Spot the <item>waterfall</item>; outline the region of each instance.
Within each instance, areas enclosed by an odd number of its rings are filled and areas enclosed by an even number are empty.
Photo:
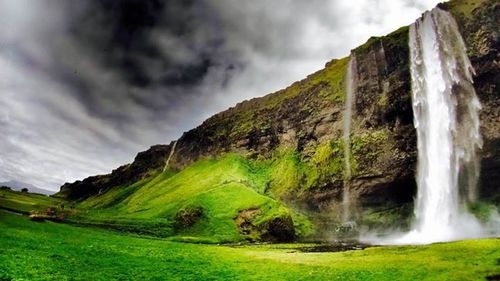
[[[465,203],[475,199],[477,181],[479,173],[478,151],[482,145],[479,129],[479,116],[480,104],[472,84],[474,71],[467,56],[465,45],[454,19],[448,12],[437,8],[427,12],[410,27],[409,35],[410,61],[414,123],[417,133],[418,162],[417,167],[417,184],[418,188],[414,211],[415,219],[411,232],[396,240],[396,243],[428,243],[440,241],[446,241],[480,236],[481,225],[466,209]]]
[[[344,152],[344,177],[342,205],[343,209],[342,218],[343,223],[348,222],[351,218],[351,196],[350,192],[351,168],[351,139],[350,137],[351,131],[352,109],[357,76],[357,69],[356,58],[353,54],[349,62],[347,70],[345,84],[346,82],[346,92],[345,109],[343,117],[343,130]]]
[[[165,162],[164,169],[163,167],[163,171],[164,173],[167,169],[169,165],[171,159],[175,151],[176,145],[177,145],[177,141],[174,141],[168,157],[166,161]]]

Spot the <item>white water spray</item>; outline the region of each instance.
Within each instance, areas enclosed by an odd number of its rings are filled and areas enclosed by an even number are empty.
[[[477,152],[482,145],[479,129],[479,115],[480,104],[472,85],[473,68],[466,54],[466,48],[455,21],[449,12],[437,8],[427,12],[410,27],[409,41],[410,53],[410,68],[412,80],[412,93],[414,120],[417,136],[418,155],[417,178],[418,191],[415,206],[415,220],[411,232],[395,240],[396,244],[427,243],[477,237],[482,235],[481,225],[466,209],[465,203],[476,198],[476,188],[479,171]]]
[[[175,151],[176,145],[177,145],[177,141],[174,141],[168,157],[166,161],[165,162],[164,169],[163,167],[163,172],[165,172],[168,168],[170,161]]]
[[[354,99],[354,94],[357,76],[357,69],[356,58],[353,54],[349,62],[347,70],[345,84],[346,82],[346,94],[345,109],[343,117],[344,128],[343,129],[344,153],[344,171],[343,198],[342,207],[343,205],[342,222],[348,222],[351,218],[351,205],[350,182],[352,174],[351,167],[351,137],[350,139],[351,129],[352,110]]]

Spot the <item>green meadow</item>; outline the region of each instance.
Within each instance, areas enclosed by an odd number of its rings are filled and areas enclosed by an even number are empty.
[[[473,240],[418,246],[373,247],[361,250],[331,253],[308,253],[299,251],[300,244],[276,244],[233,246],[184,243],[129,235],[114,231],[49,222],[32,222],[26,217],[1,211],[0,216],[0,280],[483,280],[487,277],[498,277],[500,273],[500,239]]]

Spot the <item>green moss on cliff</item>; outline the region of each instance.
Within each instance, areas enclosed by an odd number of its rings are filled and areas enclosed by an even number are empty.
[[[280,149],[274,154],[269,167],[270,186],[272,191],[275,195],[282,195],[288,193],[297,189],[300,185],[302,177],[300,157],[295,151],[287,149]]]
[[[227,111],[214,116],[206,121],[204,125],[210,129],[210,133],[206,135],[216,141],[221,138],[234,138],[260,132],[265,132],[271,128],[274,122],[281,120],[282,114],[286,114],[291,110],[308,115],[319,106],[326,103],[330,104],[343,102],[344,98],[344,83],[346,70],[349,57],[331,61],[327,64],[325,68],[310,75],[305,79],[295,83],[285,89],[279,91],[260,98],[257,98],[240,103]]]
[[[353,50],[354,54],[359,55],[364,54],[373,49],[379,48],[381,46],[391,48],[397,47],[398,48],[407,48],[408,42],[408,34],[409,26],[404,26],[387,35],[378,37],[370,37],[366,43],[358,47]]]
[[[257,167],[262,178],[269,179],[266,183],[266,191],[276,198],[283,198],[295,194],[299,194],[304,191],[317,187],[336,179],[342,180],[344,177],[344,144],[342,139],[337,139],[320,143],[315,147],[311,149],[313,153],[310,157],[306,157],[293,149],[289,148],[279,148],[267,159],[251,161],[253,167]]]
[[[451,1],[447,2],[444,4],[456,18],[457,16],[461,17],[471,17],[472,15],[473,10],[477,8],[486,2],[488,2],[491,0],[454,0],[456,1]]]
[[[338,60],[334,60],[327,64],[325,69],[314,74],[310,77],[312,85],[317,85],[321,83],[325,83],[326,87],[322,89],[319,93],[320,97],[328,99],[334,102],[343,102],[345,98],[345,77],[348,63],[350,58],[346,57]]]
[[[334,178],[342,179],[345,171],[344,158],[344,143],[342,139],[338,139],[333,141],[329,141],[319,145],[316,149],[315,153],[311,158],[311,162],[316,170],[318,174],[318,180],[322,182]]]
[[[352,158],[351,162],[353,175],[379,174],[381,169],[376,165],[381,155],[390,151],[391,145],[389,138],[390,131],[387,129],[382,129],[380,130],[372,131],[361,134],[353,135],[351,139],[351,148]]]
[[[286,89],[262,98],[264,107],[268,109],[274,109],[283,106],[284,101],[313,90],[319,88],[318,95],[323,98],[327,98],[333,101],[343,101],[344,97],[344,83],[346,70],[349,59],[349,57],[345,57],[345,58],[334,60],[327,64],[325,68],[310,75],[305,79],[295,83]]]

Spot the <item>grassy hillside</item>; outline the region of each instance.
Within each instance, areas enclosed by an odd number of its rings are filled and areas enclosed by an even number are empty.
[[[174,236],[178,239],[193,241],[216,242],[238,241],[243,239],[252,240],[263,238],[267,240],[290,240],[298,236],[304,236],[311,232],[311,225],[304,216],[290,209],[282,203],[270,197],[266,190],[274,173],[288,169],[281,163],[271,163],[248,160],[242,156],[234,154],[228,154],[219,158],[201,160],[179,172],[168,171],[126,187],[117,187],[104,194],[94,196],[80,203],[78,215],[72,219],[80,222],[102,224],[117,227],[133,228],[138,231],[159,236]]]
[[[178,243],[155,239],[147,239],[122,235],[108,231],[77,227],[49,222],[41,223],[30,222],[26,218],[0,212],[0,280],[423,280],[482,280],[486,277],[500,274],[498,259],[500,252],[500,240],[496,239],[475,240],[419,246],[369,248],[364,250],[335,253],[303,253],[295,249],[300,245],[275,245],[234,247]]]
[[[31,212],[40,212],[44,211],[49,207],[56,208],[60,209],[64,204],[68,205],[65,207],[70,208],[72,204],[68,204],[64,200],[43,195],[39,194],[23,193],[22,192],[0,189],[0,209],[5,209],[27,214]]]

